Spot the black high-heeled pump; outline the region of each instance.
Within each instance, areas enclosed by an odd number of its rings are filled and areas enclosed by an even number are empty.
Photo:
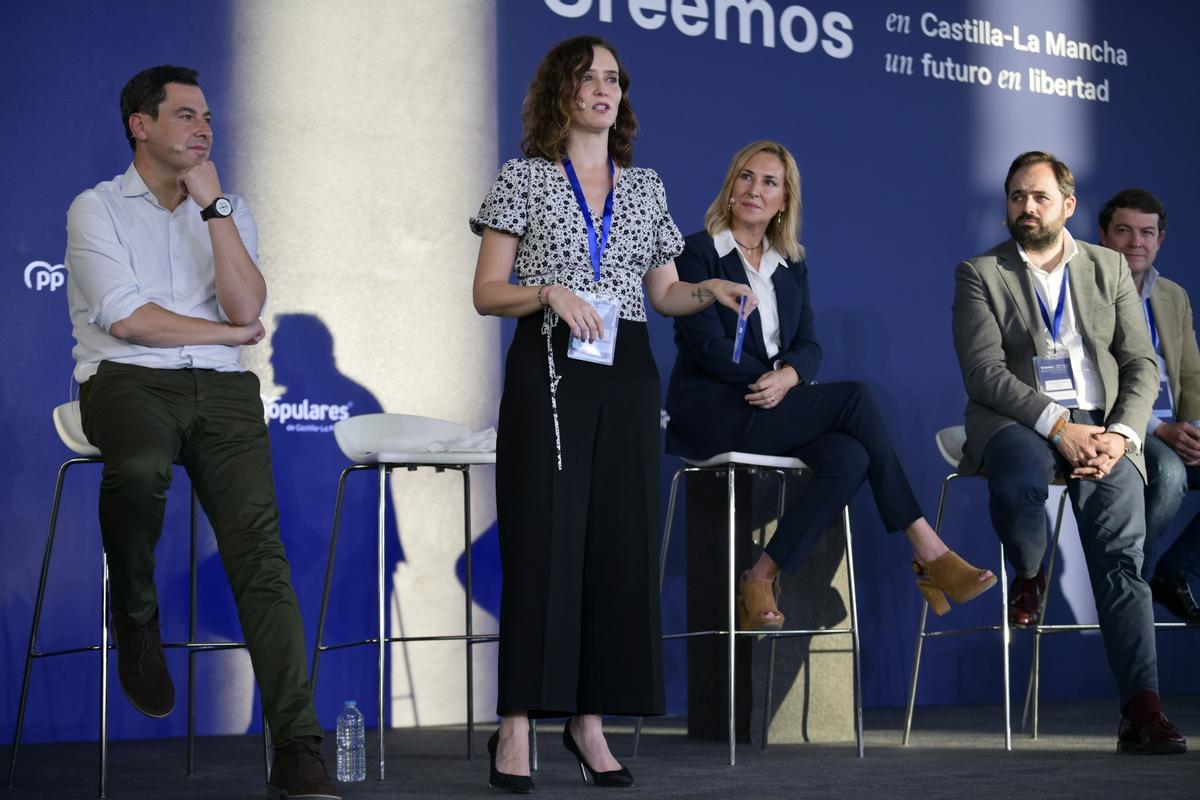
[[[586,760],[570,732],[570,720],[568,720],[563,731],[563,743],[565,748],[574,755],[578,762],[584,782],[589,782],[598,787],[631,787],[635,784],[630,771],[625,767],[615,770],[600,772],[595,771]]]
[[[489,739],[487,745],[490,761],[489,787],[514,793],[529,794],[534,791],[534,784],[531,776],[514,775],[500,772],[496,766],[496,756],[499,738],[498,729]]]

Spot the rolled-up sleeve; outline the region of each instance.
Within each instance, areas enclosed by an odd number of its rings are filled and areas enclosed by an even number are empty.
[[[68,235],[66,265],[76,286],[86,301],[88,308],[88,321],[108,332],[113,324],[129,317],[139,308],[151,301],[142,295],[126,249],[121,243],[108,210],[101,199],[92,191],[81,194],[71,205],[67,217]]]
[[[243,244],[251,260],[258,265],[258,234],[256,222],[246,203],[238,196],[233,213],[233,219]]]
[[[232,217],[243,245],[251,261],[258,267],[258,238],[257,224],[247,204],[240,197],[235,196]],[[217,312],[221,320],[227,323],[231,323],[230,318],[222,307],[217,303]],[[269,298],[269,289],[264,295],[263,303],[259,310],[258,315],[260,319],[265,312]]]

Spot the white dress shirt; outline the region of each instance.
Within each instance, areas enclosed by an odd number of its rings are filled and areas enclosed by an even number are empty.
[[[788,268],[786,259],[779,253],[771,248],[769,241],[764,237],[762,242],[763,250],[759,265],[756,269],[747,259],[728,228],[716,233],[713,239],[714,247],[719,257],[723,258],[730,252],[736,250],[743,263],[750,285],[758,300],[758,308],[765,349],[769,359],[774,359],[781,349],[781,338],[778,305],[772,278],[776,269],[780,267]],[[776,362],[773,368],[778,369],[780,365]]]
[[[124,174],[81,193],[68,210],[67,295],[76,344],[72,351],[76,362],[75,377],[80,384],[88,381],[103,360],[170,370],[190,367],[223,371],[240,371],[239,346],[199,345],[172,347],[149,347],[115,337],[108,333],[114,323],[124,320],[142,306],[152,302],[169,311],[214,322],[229,322],[216,297],[212,247],[207,223],[200,218],[200,207],[189,197],[172,212],[161,206],[132,163]],[[251,260],[257,261],[257,229],[251,213],[238,195],[226,195],[233,205],[232,217]]]
[[[1048,272],[1033,265],[1022,246],[1018,242],[1017,250],[1029,273],[1034,288],[1052,322],[1063,290],[1067,288],[1057,342],[1039,313],[1046,354],[1051,356],[1056,352],[1068,356],[1076,388],[1078,407],[1083,410],[1103,410],[1105,406],[1104,386],[1095,362],[1087,352],[1075,315],[1068,281],[1064,283],[1064,270],[1080,251],[1070,232],[1063,228],[1063,256],[1059,264]],[[1041,436],[1047,437],[1056,420],[1069,409],[1053,401],[1046,406],[1034,427]],[[1139,449],[1142,443],[1140,437],[1126,425],[1115,423],[1107,429],[1132,440]]]

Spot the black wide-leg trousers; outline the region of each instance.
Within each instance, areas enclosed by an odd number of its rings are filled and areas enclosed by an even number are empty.
[[[500,621],[498,713],[526,711],[532,718],[599,713],[626,715],[664,713],[657,562],[660,480],[660,390],[645,323],[620,320],[614,365],[606,366],[567,358],[568,326],[558,323],[551,336],[557,375],[557,417],[562,464],[559,470],[545,336],[541,332],[542,314],[520,319],[507,358],[497,444],[496,495],[503,582]]]
[[[776,408],[754,411],[756,416],[740,448],[746,452],[800,458],[814,474],[789,496],[789,505],[765,550],[787,573],[799,569],[821,535],[835,520],[864,481],[869,481],[881,520],[888,531],[898,531],[923,516],[891,441],[873,395],[866,385],[855,380],[802,386],[791,389]]]

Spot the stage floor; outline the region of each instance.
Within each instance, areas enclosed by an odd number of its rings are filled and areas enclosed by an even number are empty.
[[[1158,757],[1117,756],[1114,752],[1118,718],[1111,702],[1044,704],[1038,741],[1014,732],[1014,752],[1003,752],[1000,707],[934,707],[917,709],[911,746],[900,747],[901,709],[867,711],[866,759],[856,759],[853,744],[774,745],[765,751],[749,745],[739,745],[737,767],[728,767],[724,744],[688,740],[680,719],[655,720],[647,725],[639,759],[625,759],[638,784],[627,792],[604,793],[659,798],[945,798],[1045,797],[1054,799],[1147,797],[1156,800],[1195,800],[1200,797],[1200,694],[1167,698],[1166,707],[1173,721],[1190,737],[1193,750],[1184,756]],[[109,797],[118,800],[216,798],[250,799],[264,797],[261,740],[258,736],[202,738],[197,743],[197,776],[185,778],[185,743],[181,740],[118,741],[110,746]],[[345,798],[464,798],[488,796],[485,743],[492,726],[477,728],[475,760],[465,761],[465,733],[462,727],[393,730],[387,736],[387,778],[382,784],[370,776],[375,755],[372,734],[368,732],[368,782],[344,787]],[[92,743],[23,746],[15,789],[0,792],[0,800],[97,797],[97,747]],[[560,744],[561,724],[546,722],[541,726],[540,769],[535,775],[538,796],[595,799],[598,790],[581,782],[578,769]],[[622,720],[612,721],[610,740],[619,759],[632,750],[631,727]],[[9,747],[1,747],[1,764],[8,765]],[[325,755],[332,761],[332,737],[326,739]]]

